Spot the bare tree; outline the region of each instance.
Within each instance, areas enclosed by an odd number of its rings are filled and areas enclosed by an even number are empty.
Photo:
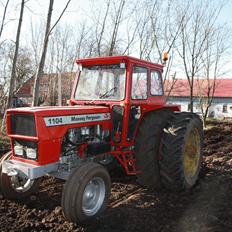
[[[118,34],[119,26],[122,20],[122,15],[125,4],[125,0],[120,0],[120,2],[114,18],[114,25],[111,39],[110,48],[109,46],[109,51],[108,55],[111,56],[114,54],[115,46],[116,46],[116,42]],[[116,6],[115,7],[116,9]]]
[[[8,96],[9,82],[11,70],[11,66],[12,62],[11,55],[14,51],[14,46],[13,44],[9,42],[4,42],[0,47],[0,111],[2,112],[0,112],[2,115],[5,111],[7,96]]]
[[[19,20],[16,37],[15,48],[13,61],[11,75],[9,89],[9,91],[7,99],[6,107],[7,109],[11,107],[13,103],[13,92],[15,87],[16,75],[16,67],[18,55],[19,46],[21,29],[23,19],[23,15],[24,11],[25,0],[22,0],[21,2],[20,15]],[[3,132],[4,130],[5,124],[6,112],[4,115],[4,119],[3,119],[1,131]]]
[[[3,31],[3,30],[5,22],[6,15],[9,2],[9,0],[7,0],[6,4],[5,4],[2,18],[0,28],[0,39]]]
[[[203,121],[204,126],[206,127],[206,120],[208,116],[209,110],[212,105],[214,97],[215,91],[220,84],[220,77],[225,74],[223,68],[224,64],[223,61],[229,46],[227,45],[228,31],[223,27],[219,27],[214,30],[209,38],[207,38],[207,48],[201,59],[203,64],[203,70],[204,80],[197,80],[198,84],[199,99],[199,103]]]
[[[68,0],[65,7],[60,15],[57,20],[51,28],[51,22],[53,7],[54,0],[50,0],[49,5],[47,19],[46,27],[45,32],[44,40],[42,52],[40,60],[39,65],[35,79],[35,81],[33,91],[33,96],[32,105],[35,106],[39,105],[39,89],[40,81],[43,75],[44,71],[44,67],[46,56],[49,39],[49,36],[62,17],[69,4],[71,1],[72,0]]]
[[[19,20],[17,32],[15,46],[14,56],[12,66],[11,76],[9,89],[9,93],[6,106],[8,110],[12,105],[13,97],[13,92],[15,87],[16,77],[16,67],[18,55],[19,48],[20,36],[22,23],[23,19],[23,15],[24,11],[25,0],[22,0],[21,3],[20,15]]]
[[[212,7],[209,1],[200,1],[200,3],[192,4],[191,7],[192,13],[190,11],[191,19],[186,22],[186,18],[183,18],[181,26],[181,30],[180,45],[177,49],[183,63],[185,74],[187,78],[189,86],[189,95],[190,111],[193,112],[193,107],[194,95],[193,97],[194,83],[195,79],[202,69],[202,62],[201,58],[207,49],[207,41],[213,30],[217,19],[222,7],[222,5]]]
[[[131,51],[137,46],[135,46],[136,40],[136,36],[138,28],[138,24],[136,24],[134,23],[133,14],[131,13],[127,20],[126,30],[125,47],[123,49],[122,55],[126,55],[124,54],[130,55]]]
[[[96,33],[97,48],[97,52],[99,56],[101,56],[102,48],[102,41],[106,27],[106,23],[109,12],[110,6],[110,0],[107,0],[106,4],[106,8],[103,19],[102,24],[100,21],[100,16],[101,12],[99,12],[99,15],[97,21],[96,27],[96,31],[95,35]],[[98,33],[98,30],[100,30],[100,33]]]
[[[41,79],[43,75],[43,71],[46,57],[48,43],[49,39],[49,35],[51,22],[52,13],[54,0],[50,0],[49,5],[48,13],[47,17],[47,21],[45,33],[43,46],[42,53],[39,64],[35,79],[34,83],[33,94],[32,106],[37,106],[39,103],[39,91],[40,79]]]
[[[35,66],[38,67],[39,63],[40,55],[42,49],[43,39],[42,34],[44,26],[44,24],[45,23],[41,22],[35,26],[33,23],[33,22],[31,19],[30,26],[30,36],[28,39],[27,44],[29,44],[31,51],[32,49],[32,54]]]
[[[89,49],[88,56],[100,56],[107,55],[111,56],[118,53],[119,49],[118,42],[119,36],[120,38],[119,31],[120,25],[122,25],[124,17],[123,16],[126,1],[124,0],[117,1],[113,0],[103,0],[103,3],[99,9],[99,4],[93,4],[91,7],[93,13],[90,17],[90,22],[89,29],[90,27],[89,38]]]

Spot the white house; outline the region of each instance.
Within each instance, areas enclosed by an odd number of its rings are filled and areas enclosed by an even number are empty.
[[[219,79],[215,81],[215,88],[213,100],[212,105],[209,109],[208,116],[220,119],[228,118],[232,118],[232,79]],[[166,95],[169,95],[167,99],[169,104],[177,104],[181,105],[181,111],[189,111],[190,107],[189,100],[189,85],[187,79],[177,79],[173,81],[167,81],[165,85],[166,89]],[[207,96],[210,91],[210,97],[213,91],[214,81],[212,80],[209,81],[205,79],[197,79],[194,83],[194,89],[193,93],[194,99],[194,112],[200,113],[200,99]]]

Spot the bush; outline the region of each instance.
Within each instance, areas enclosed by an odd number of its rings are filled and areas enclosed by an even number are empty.
[[[10,142],[8,137],[4,136],[4,137],[0,135],[1,136],[0,141],[0,153],[3,153],[10,150]]]
[[[10,151],[10,141],[8,137],[4,134],[3,135],[0,131],[0,155],[3,153],[8,151],[9,149]],[[0,129],[1,127],[2,120],[0,117]]]

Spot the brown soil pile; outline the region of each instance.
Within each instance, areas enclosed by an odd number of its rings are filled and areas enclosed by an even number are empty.
[[[175,193],[170,193],[165,191],[157,192],[150,191],[142,188],[136,184],[135,178],[123,177],[113,177],[112,191],[110,205],[105,213],[91,223],[85,226],[81,226],[70,223],[64,219],[60,205],[63,182],[52,178],[44,178],[39,192],[35,195],[24,201],[11,201],[4,199],[0,200],[0,231],[83,231],[106,232],[110,231],[114,232],[133,231],[160,231],[165,232],[176,231],[180,232],[193,231],[208,231],[232,231],[232,123],[227,122],[217,123],[211,123],[211,127],[205,131],[205,141],[203,163],[199,182],[191,192]]]

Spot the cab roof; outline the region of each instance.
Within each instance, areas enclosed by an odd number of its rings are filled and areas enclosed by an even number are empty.
[[[81,64],[85,66],[89,66],[105,64],[118,64],[122,62],[129,63],[129,62],[147,66],[151,67],[155,67],[159,69],[163,69],[163,65],[159,64],[157,64],[147,61],[139,59],[134,57],[128,56],[107,56],[105,57],[97,57],[91,58],[77,59],[76,63],[79,64]]]

